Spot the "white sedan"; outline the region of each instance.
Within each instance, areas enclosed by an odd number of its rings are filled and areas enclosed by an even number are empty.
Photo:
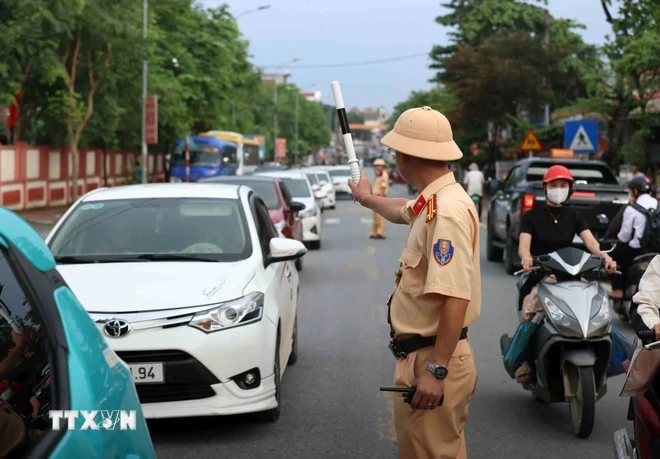
[[[348,181],[351,177],[350,170],[350,166],[346,165],[339,165],[335,166],[330,166],[318,167],[327,171],[331,177],[335,192],[337,197],[342,196],[352,196],[352,191],[348,185]]]
[[[280,410],[280,382],[287,365],[295,364],[297,357],[297,307],[300,281],[293,262],[307,252],[302,242],[280,237],[261,198],[250,187],[228,184],[182,184],[133,185],[92,191],[76,202],[57,224],[46,240],[57,261],[59,271],[119,356],[131,369],[145,415],[148,419],[250,413],[265,421],[277,420]]]
[[[303,170],[286,170],[288,171],[267,172],[254,174],[281,178],[288,190],[294,200],[305,205],[305,209],[299,213],[302,220],[303,228],[303,241],[312,249],[321,249],[322,224],[322,220],[321,216],[322,210],[311,184],[306,174]]]
[[[332,179],[326,170],[318,169],[314,168],[306,169],[307,174],[313,174],[317,181],[322,191],[324,191],[327,195],[323,200],[323,204],[324,208],[335,209],[336,205],[336,195],[334,187],[332,181]]]

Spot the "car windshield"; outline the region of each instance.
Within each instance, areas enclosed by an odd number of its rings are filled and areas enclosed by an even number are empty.
[[[280,200],[280,198],[274,183],[270,182],[247,181],[242,184],[250,187],[257,192],[264,202],[266,206],[269,210],[280,209],[282,206]]]
[[[303,179],[284,178],[282,179],[289,191],[293,197],[311,197],[311,193],[306,181]]]
[[[589,184],[619,184],[609,168],[595,164],[564,164],[569,170],[576,181]],[[532,164],[527,171],[527,181],[542,181],[544,175],[551,165],[541,164]]]
[[[151,261],[168,260],[235,261],[247,258],[252,253],[247,225],[239,199],[173,198],[148,198],[82,202],[69,215],[48,244],[57,261],[65,263],[102,262],[145,260]]]
[[[319,182],[326,181],[324,182],[330,183],[331,180],[327,174],[323,172],[315,172],[314,174]]]
[[[350,177],[350,170],[348,169],[332,169],[328,171],[331,177]]]
[[[316,177],[313,173],[306,173],[306,175],[311,184],[318,184],[318,181]]]
[[[216,152],[199,150],[191,150],[189,154],[191,166],[219,166],[222,160],[222,156],[220,152]],[[174,165],[185,165],[185,152],[179,152],[181,151],[175,153],[171,163]]]

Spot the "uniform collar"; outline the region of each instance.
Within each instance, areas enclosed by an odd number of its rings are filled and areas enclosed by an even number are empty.
[[[446,186],[457,182],[456,181],[453,172],[449,172],[431,183],[424,189],[415,201],[411,201],[407,206],[406,211],[411,219],[412,219],[419,215],[423,210],[425,208],[429,198]]]

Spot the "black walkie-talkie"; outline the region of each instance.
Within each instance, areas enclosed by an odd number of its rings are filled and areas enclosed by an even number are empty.
[[[400,387],[381,387],[380,390],[382,392],[393,392],[402,393],[403,398],[405,403],[411,404],[413,398],[416,391],[416,387],[410,387],[406,388]],[[438,404],[438,406],[442,406],[444,401],[444,393]]]

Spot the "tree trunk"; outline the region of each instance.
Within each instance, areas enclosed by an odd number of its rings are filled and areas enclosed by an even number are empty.
[[[73,163],[72,164],[72,190],[71,194],[72,200],[70,201],[75,202],[78,198],[78,189],[79,167],[78,137],[74,136],[70,136],[70,140],[69,149]]]
[[[104,187],[107,187],[108,183],[107,170],[107,141],[104,140],[103,152],[102,159],[103,179]]]

